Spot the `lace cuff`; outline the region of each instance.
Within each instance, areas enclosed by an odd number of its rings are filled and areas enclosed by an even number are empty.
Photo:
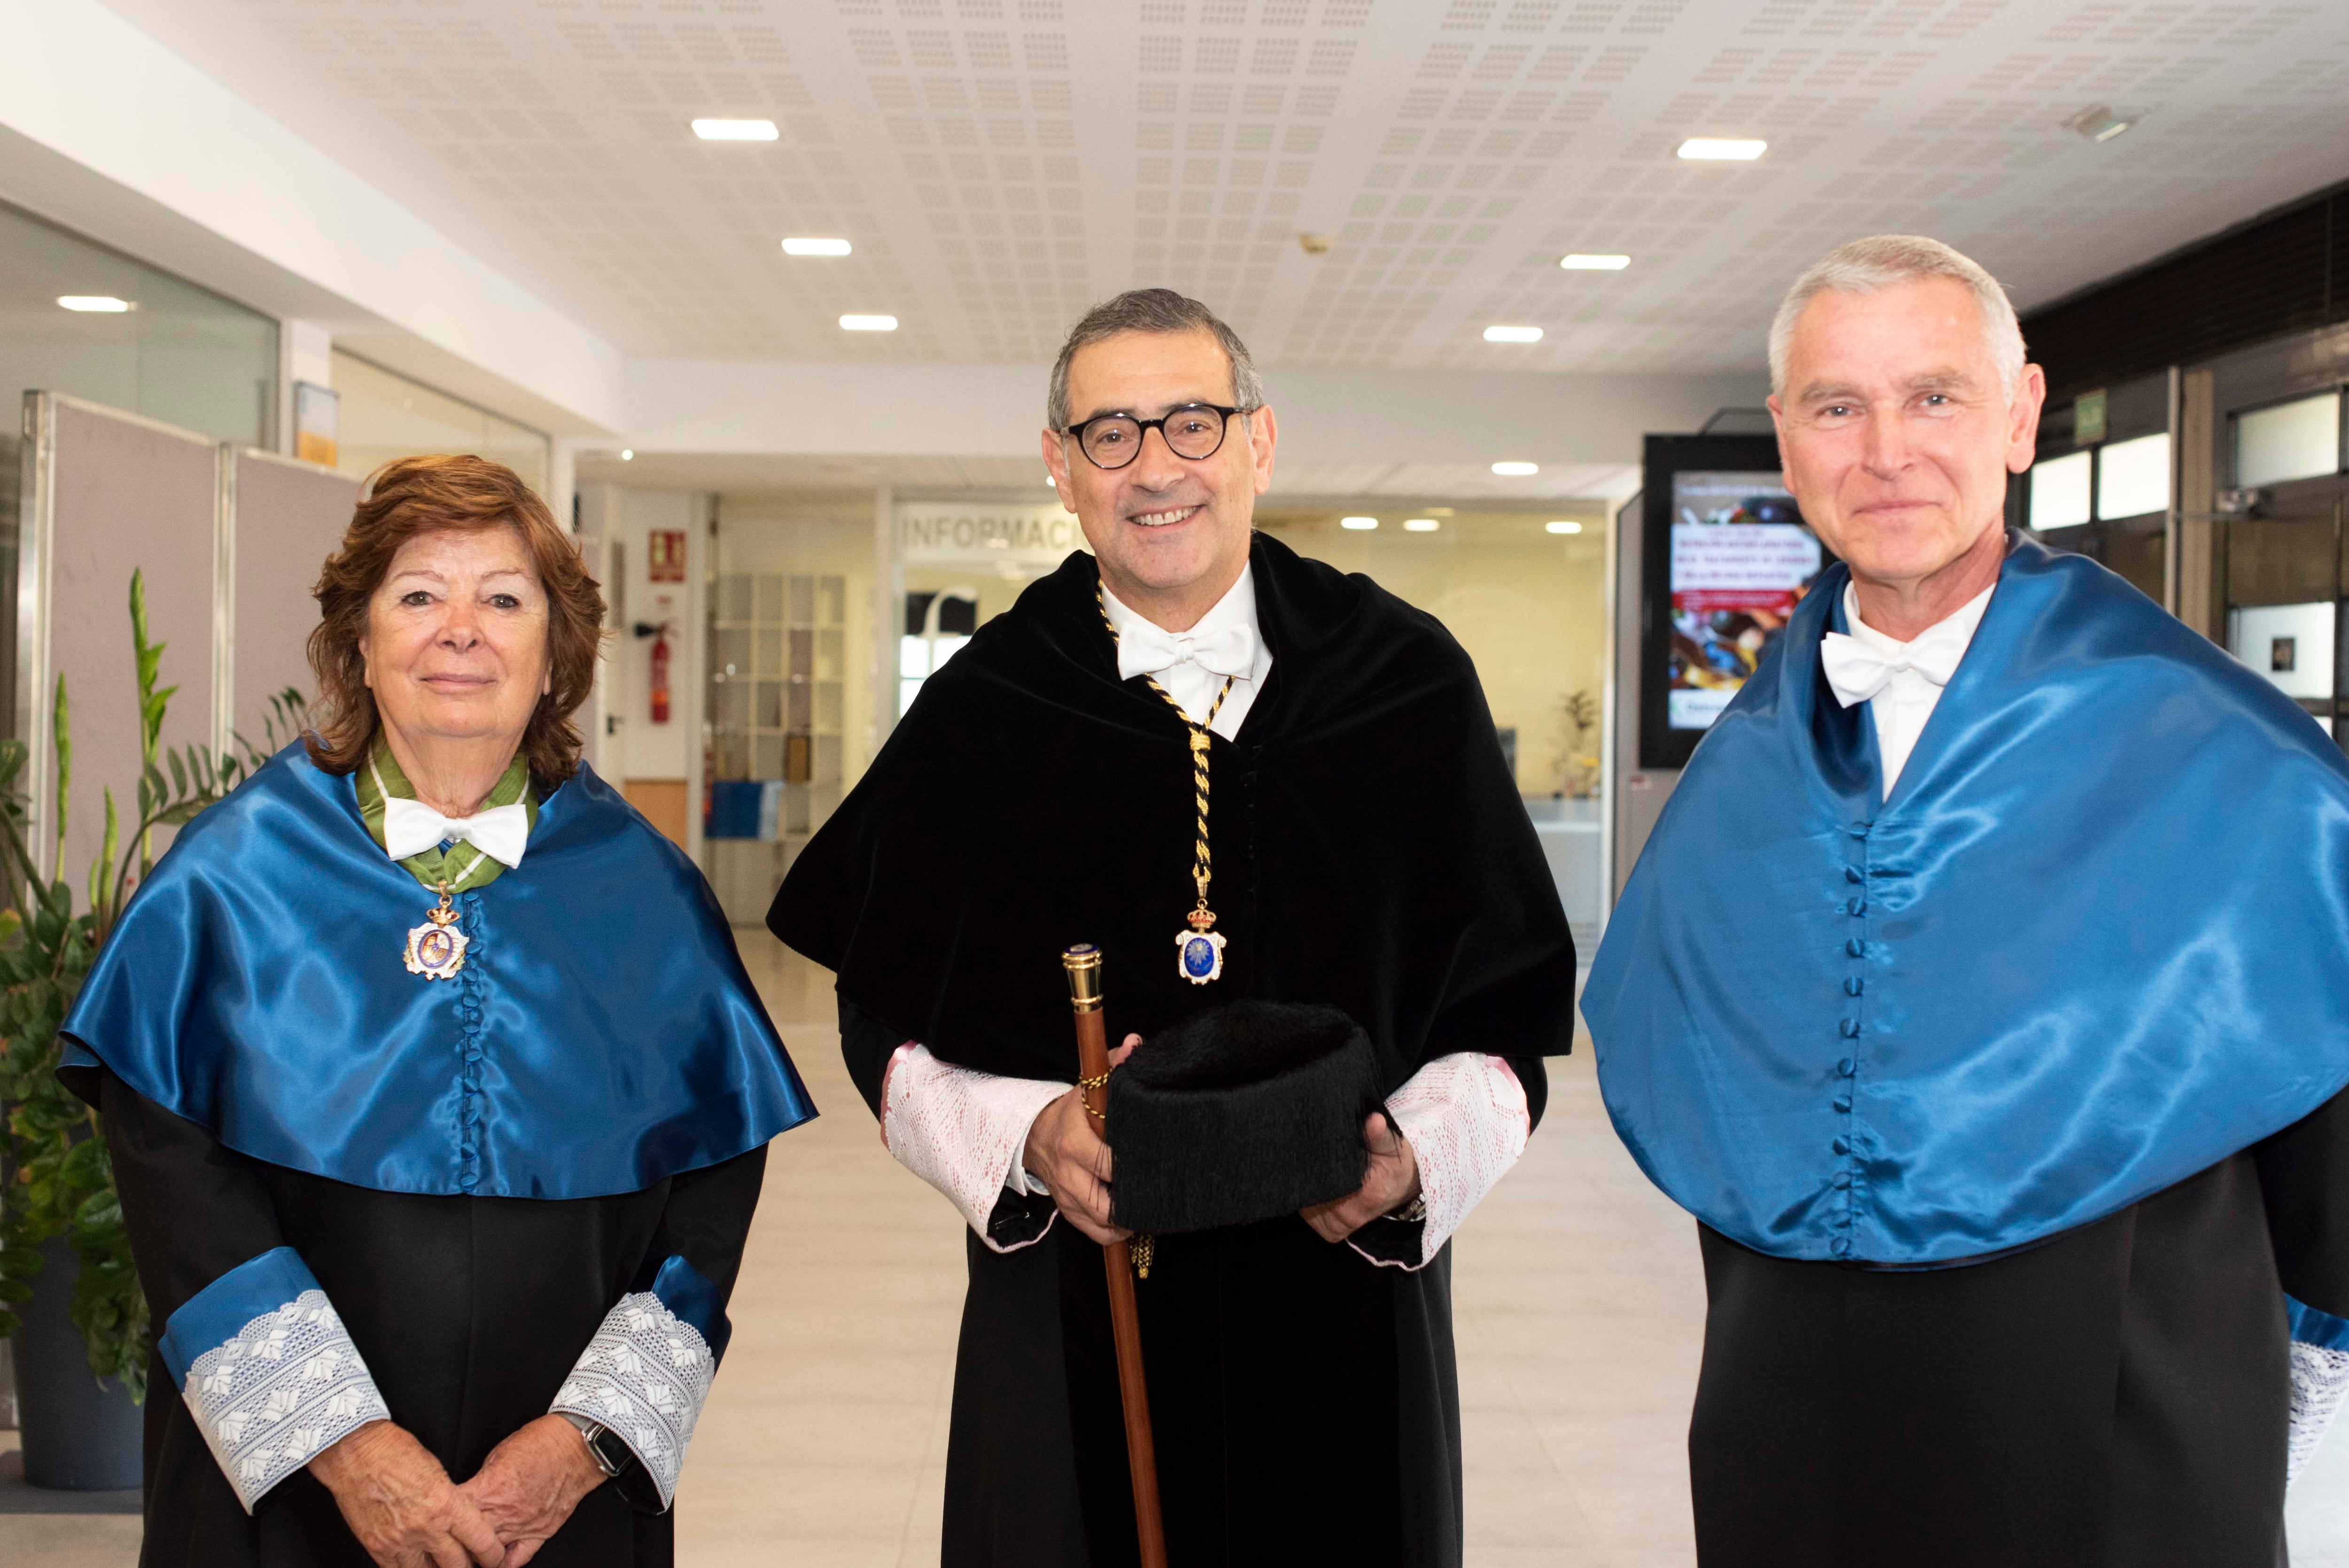
[[[2349,1392],[2349,1322],[2286,1296],[2291,1332],[2292,1387],[2287,1483],[2295,1480],[2315,1451]]]
[[[655,1485],[663,1511],[671,1505],[684,1460],[724,1346],[727,1325],[716,1306],[716,1290],[680,1255],[666,1260],[648,1290],[626,1294],[611,1310],[556,1395],[549,1413],[580,1416],[602,1425],[627,1445]]]
[[[1412,1143],[1427,1211],[1415,1263],[1381,1257],[1349,1239],[1355,1251],[1373,1264],[1415,1270],[1432,1262],[1472,1210],[1521,1156],[1531,1132],[1528,1104],[1521,1083],[1503,1058],[1473,1051],[1446,1055],[1425,1065],[1388,1099],[1387,1109],[1397,1130]]]
[[[890,1151],[907,1169],[947,1196],[989,1249],[1002,1253],[1033,1243],[1050,1224],[1007,1245],[998,1242],[989,1222],[1007,1186],[1020,1173],[1022,1193],[1041,1191],[1019,1169],[1019,1157],[1035,1118],[1070,1088],[1068,1084],[991,1075],[938,1061],[922,1044],[907,1043],[893,1056],[884,1109],[884,1134]]]
[[[282,1246],[241,1264],[212,1283],[172,1315],[158,1347],[204,1439],[247,1514],[275,1486],[341,1439],[372,1421],[389,1419],[389,1413],[348,1333],[299,1254]]]

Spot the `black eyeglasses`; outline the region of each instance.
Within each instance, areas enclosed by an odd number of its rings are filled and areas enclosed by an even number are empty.
[[[1129,465],[1139,455],[1146,431],[1155,428],[1175,456],[1193,461],[1214,456],[1224,440],[1229,418],[1245,411],[1237,407],[1201,404],[1185,404],[1155,419],[1140,419],[1123,413],[1103,414],[1065,428],[1062,433],[1075,438],[1081,450],[1098,469],[1115,469]]]

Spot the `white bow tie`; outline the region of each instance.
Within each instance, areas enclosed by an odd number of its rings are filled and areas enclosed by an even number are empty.
[[[523,802],[488,809],[468,818],[451,819],[419,800],[386,796],[384,829],[388,855],[396,861],[426,851],[443,842],[468,841],[508,868],[517,867],[523,857],[529,829],[528,810]]]
[[[1235,623],[1203,639],[1185,634],[1172,634],[1139,617],[1119,634],[1118,665],[1121,682],[1139,675],[1158,675],[1187,661],[1216,676],[1246,676],[1253,669],[1257,650],[1256,632],[1243,623]]]
[[[1947,685],[1960,665],[1970,643],[1971,629],[1952,620],[1935,624],[1896,653],[1887,654],[1853,636],[1829,630],[1823,637],[1820,652],[1821,665],[1840,704],[1846,708],[1871,699],[1883,690],[1894,675],[1911,670],[1939,688]]]

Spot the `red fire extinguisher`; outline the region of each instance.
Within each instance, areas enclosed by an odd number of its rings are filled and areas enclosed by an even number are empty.
[[[657,634],[650,655],[650,679],[649,704],[651,722],[657,725],[669,723],[670,719],[670,667],[671,656],[667,626],[665,623]]]

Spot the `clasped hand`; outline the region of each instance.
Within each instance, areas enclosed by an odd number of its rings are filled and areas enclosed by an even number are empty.
[[[1102,1135],[1100,1122],[1084,1108],[1081,1089],[1073,1088],[1047,1106],[1030,1126],[1022,1154],[1023,1168],[1049,1189],[1061,1214],[1088,1238],[1105,1244],[1131,1235],[1112,1220],[1112,1150]],[[1299,1212],[1309,1226],[1328,1242],[1340,1243],[1364,1224],[1411,1202],[1421,1187],[1413,1149],[1382,1112],[1373,1112],[1365,1119],[1363,1135],[1369,1161],[1362,1184],[1353,1194]],[[1123,1064],[1142,1039],[1130,1034],[1109,1059],[1112,1068]]]
[[[355,1536],[380,1568],[524,1568],[585,1496],[605,1479],[575,1429],[561,1416],[550,1415],[527,1423],[498,1445],[475,1476],[461,1485],[452,1484],[440,1463],[411,1434],[389,1421],[373,1422],[340,1440],[312,1460],[310,1469],[329,1490]]]

